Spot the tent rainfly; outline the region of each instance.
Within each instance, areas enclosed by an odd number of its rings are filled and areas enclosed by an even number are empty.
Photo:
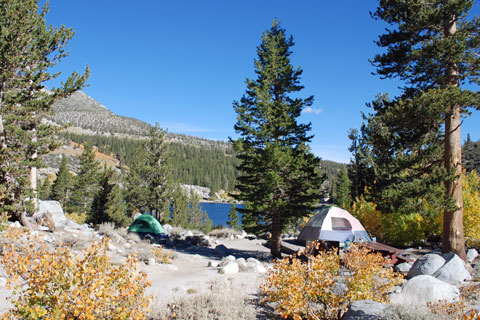
[[[355,218],[347,211],[338,207],[332,206],[321,208],[316,215],[309,219],[299,235],[298,240],[309,241],[319,240],[344,242],[347,240],[355,242],[371,242],[371,238],[361,224],[358,219]]]
[[[156,218],[152,216],[147,214],[143,214],[136,218],[129,227],[127,231],[137,233],[141,235],[149,234],[154,235],[159,235],[164,234],[163,228]]]

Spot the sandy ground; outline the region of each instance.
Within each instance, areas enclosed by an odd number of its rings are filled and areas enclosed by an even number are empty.
[[[212,247],[207,248],[203,247],[192,246],[185,248],[176,248],[176,257],[171,264],[158,264],[150,266],[143,263],[139,263],[139,270],[146,273],[152,284],[146,293],[155,295],[154,304],[166,304],[172,302],[177,298],[188,295],[209,292],[213,286],[233,292],[240,297],[255,298],[265,274],[254,272],[240,272],[236,274],[219,274],[218,268],[208,267],[208,262],[221,260]],[[240,239],[230,240],[220,239],[221,243],[230,249],[232,256],[246,258],[253,257],[260,260],[267,269],[271,264],[269,249],[263,246],[264,240],[254,240]],[[0,314],[6,312],[11,305],[10,300],[12,292],[4,286],[0,286]]]
[[[208,262],[221,260],[215,253],[214,248],[194,247],[182,249],[176,249],[177,258],[172,261],[172,264],[157,264],[153,266],[141,265],[140,270],[147,273],[148,277],[152,284],[147,292],[155,295],[156,303],[166,303],[171,302],[176,298],[193,293],[207,293],[213,286],[222,287],[231,290],[240,296],[249,297],[254,298],[265,274],[254,272],[241,272],[234,274],[219,274],[219,268],[208,267]],[[263,262],[267,268],[272,264],[264,258],[269,257],[269,249],[263,246],[263,240],[254,240],[239,239],[235,240],[221,240],[224,245],[231,250],[231,254],[238,258],[242,257],[246,258],[253,257]]]

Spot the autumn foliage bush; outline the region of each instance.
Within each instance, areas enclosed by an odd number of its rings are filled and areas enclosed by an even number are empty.
[[[359,219],[362,224],[370,234],[389,243],[396,245],[407,245],[424,241],[431,237],[440,236],[442,231],[443,213],[441,209],[430,208],[426,207],[424,213],[411,213],[407,214],[395,213],[383,213],[377,209],[375,204],[365,199],[362,195],[353,202],[351,210],[352,214]],[[468,245],[480,247],[480,177],[476,171],[472,171],[466,174],[464,171],[462,181],[463,191],[464,226],[465,238]]]
[[[313,244],[317,249],[307,248],[306,252],[319,251],[316,255],[308,254],[301,256],[296,256],[275,261],[273,270],[268,273],[262,287],[266,301],[275,303],[275,309],[285,318],[289,317],[296,320],[305,319],[337,319],[341,317],[354,300],[368,299],[381,302],[386,302],[388,298],[387,294],[391,288],[401,282],[402,276],[393,272],[392,268],[386,265],[388,261],[379,254],[372,253],[366,248],[353,245],[341,258],[337,249],[323,252],[317,244]]]
[[[38,239],[28,235],[21,235],[24,246],[19,246],[13,242],[3,246],[3,255],[1,261],[9,277],[8,284],[14,287],[12,302],[13,306],[7,313],[3,315],[1,319],[76,319],[80,320],[95,319],[145,319],[152,297],[145,295],[145,290],[150,284],[145,274],[136,272],[137,261],[135,257],[128,257],[126,263],[122,265],[112,265],[106,252],[109,240],[105,239],[84,250],[81,255],[74,255],[68,246],[61,245],[54,249],[50,249]]]

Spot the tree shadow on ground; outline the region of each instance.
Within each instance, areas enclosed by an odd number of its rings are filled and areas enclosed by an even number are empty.
[[[187,242],[183,241],[179,241],[172,245],[165,245],[166,248],[174,250],[178,252],[192,255],[197,254],[205,257],[209,259],[221,260],[224,256],[232,255],[238,258],[243,258],[247,259],[252,257],[260,261],[267,262],[271,262],[271,254],[260,250],[244,250],[232,248],[224,247],[227,250],[215,250],[215,248],[196,245],[193,245]]]

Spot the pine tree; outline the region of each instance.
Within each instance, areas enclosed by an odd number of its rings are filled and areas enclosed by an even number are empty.
[[[128,224],[129,220],[126,213],[126,206],[123,201],[123,197],[121,188],[116,182],[115,174],[113,170],[109,169],[105,166],[100,180],[99,187],[94,197],[88,217],[88,221],[95,224],[100,224],[106,222],[112,222],[116,225],[122,227],[126,226]]]
[[[400,2],[393,0],[382,0],[377,10],[373,15],[375,19],[381,19],[393,26],[386,34],[381,35],[377,44],[388,51],[384,53],[376,55],[373,61],[379,75],[385,78],[398,78],[404,81],[406,85],[401,96],[391,104],[398,112],[415,111],[417,106],[424,112],[409,115],[411,120],[421,126],[392,127],[393,137],[398,146],[402,143],[402,133],[406,133],[408,137],[418,138],[411,133],[420,130],[421,135],[426,128],[422,124],[431,125],[430,132],[442,138],[444,148],[442,153],[444,170],[445,197],[449,204],[445,206],[443,224],[443,242],[442,251],[453,252],[465,259],[463,221],[461,140],[460,135],[461,115],[466,113],[468,107],[480,108],[479,93],[460,87],[467,83],[475,84],[479,82],[480,58],[477,51],[480,46],[479,18],[468,19],[468,14],[474,3],[472,0],[436,0],[428,1],[408,0]],[[429,116],[442,121],[443,125],[438,125],[437,121],[429,121]],[[413,168],[420,169],[426,164],[419,163]],[[411,163],[412,158],[406,157],[405,163]],[[408,156],[410,151],[407,147],[403,153]],[[389,110],[385,109],[385,117],[389,117]],[[436,139],[425,135],[430,141]]]
[[[50,197],[52,190],[52,183],[50,178],[48,177],[46,177],[40,187],[38,191],[38,198],[41,200],[48,200]]]
[[[189,221],[188,214],[188,210],[189,200],[179,184],[177,184],[174,190],[171,204],[172,208],[171,219],[171,225],[178,227],[187,228]]]
[[[149,140],[143,144],[141,148],[137,149],[137,160],[132,164],[130,173],[127,177],[126,185],[127,189],[127,195],[126,199],[129,206],[130,211],[135,209],[145,212],[149,211],[153,215],[160,221],[163,222],[163,214],[166,213],[169,217],[170,209],[170,203],[172,195],[173,185],[173,178],[171,174],[170,163],[170,153],[165,131],[161,129],[157,123],[151,130]]]
[[[123,200],[123,196],[121,188],[118,184],[114,184],[107,198],[107,202],[105,204],[105,211],[109,221],[114,222],[117,226],[121,227],[125,227],[129,224],[130,220],[126,213],[126,206]]]
[[[71,195],[67,204],[67,208],[68,212],[87,213],[90,211],[93,200],[98,188],[100,177],[100,172],[98,160],[95,160],[95,153],[91,145],[87,143],[83,147],[83,152],[80,157],[80,167],[78,175],[75,177]]]
[[[258,233],[269,231],[272,235],[271,253],[275,257],[281,257],[281,236],[288,223],[312,212],[315,204],[319,201],[319,191],[323,179],[318,171],[319,161],[311,152],[307,144],[313,138],[307,134],[312,124],[300,124],[296,122],[305,106],[313,105],[313,96],[303,99],[296,96],[303,87],[299,83],[302,72],[300,68],[294,69],[290,62],[291,48],[294,44],[292,37],[287,38],[285,31],[280,25],[278,21],[274,20],[271,28],[263,34],[262,42],[257,49],[258,57],[255,61],[256,80],[246,80],[247,90],[239,102],[234,102],[234,108],[237,114],[237,121],[234,127],[240,137],[233,144],[241,163],[237,168],[242,172],[237,186],[240,192],[237,199],[242,200],[247,204],[245,208],[239,210],[248,223],[244,226],[247,231]]]
[[[342,168],[338,173],[338,176],[336,184],[334,200],[334,204],[342,208],[350,208],[352,199],[350,192],[351,181],[349,179],[348,174],[346,168]]]
[[[62,158],[58,173],[52,187],[52,196],[51,194],[52,199],[60,202],[63,207],[68,199],[68,194],[71,187],[72,180],[72,176],[67,167],[68,161],[66,156],[62,154]]]
[[[232,200],[230,203],[230,212],[229,210],[227,225],[235,230],[239,230],[240,229],[239,222],[239,217],[238,215],[236,206],[234,202]]]
[[[59,73],[50,73],[52,68],[67,55],[65,48],[75,32],[63,26],[59,28],[47,27],[45,17],[48,11],[48,2],[40,9],[36,0],[7,0],[0,3],[0,146],[0,193],[4,195],[0,201],[0,210],[20,220],[21,224],[28,225],[27,213],[35,210],[36,190],[36,168],[39,164],[39,157],[53,149],[56,145],[53,136],[57,128],[42,120],[51,112],[51,106],[57,99],[67,96],[83,87],[88,74],[88,68],[84,76],[74,72],[59,89],[45,90],[45,83],[58,77]]]

